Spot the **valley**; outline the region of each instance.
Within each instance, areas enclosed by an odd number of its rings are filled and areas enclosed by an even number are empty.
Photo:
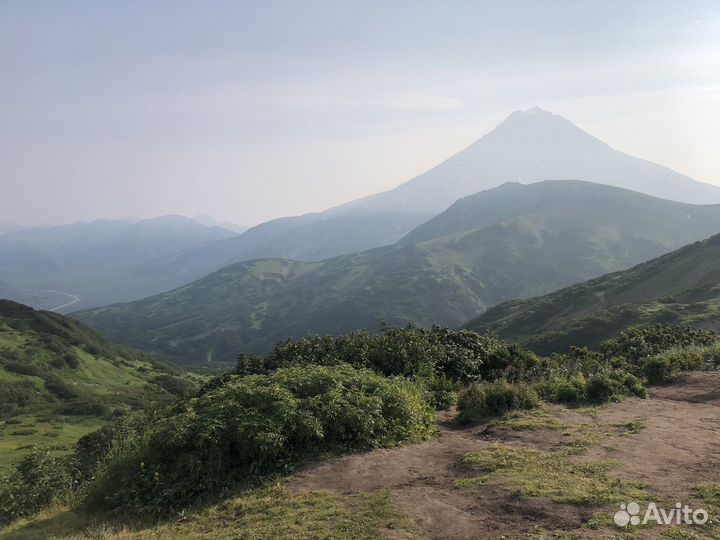
[[[52,311],[59,312],[74,305],[80,301],[80,297],[76,295],[69,293],[62,292],[53,290],[49,290],[45,291],[39,291],[42,293],[47,293],[55,295],[62,297],[65,297],[66,302],[54,307],[49,308],[48,311]]]
[[[313,262],[278,259],[264,259],[231,265],[184,287],[139,301],[73,313],[74,317],[120,343],[152,352],[182,365],[205,369],[231,365],[239,351],[266,352],[275,342],[308,334],[340,334],[360,328],[375,332],[380,323],[459,326],[493,306],[509,300],[543,294],[617,270],[624,269],[720,231],[720,205],[692,205],[668,201],[617,188],[581,181],[549,181],[526,185],[511,183],[461,199],[441,214],[416,228],[394,245]]]
[[[662,257],[647,262],[625,271],[611,274],[537,298],[501,304],[467,323],[465,327],[482,332],[493,332],[504,338],[519,341],[539,352],[563,350],[579,342],[594,348],[620,330],[662,323],[717,329],[720,322],[720,235],[715,235],[709,239],[689,245]]]

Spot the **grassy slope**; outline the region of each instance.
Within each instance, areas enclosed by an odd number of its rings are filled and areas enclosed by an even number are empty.
[[[563,180],[530,185],[510,184],[464,199],[396,245],[311,263],[275,259],[259,260],[232,265],[177,290],[127,304],[121,304],[75,313],[76,317],[120,342],[159,354],[177,362],[194,365],[231,363],[240,350],[265,351],[279,340],[311,333],[342,333],[358,328],[377,329],[378,322],[459,325],[488,307],[515,298],[527,298],[632,265],[708,235],[720,228],[720,207],[683,205],[603,185]]]
[[[251,540],[262,540],[270,538],[287,540],[312,539],[317,540],[383,538],[388,530],[412,538],[413,526],[410,520],[393,505],[386,491],[377,491],[358,494],[338,495],[330,493],[315,493],[299,494],[291,492],[280,483],[242,493],[223,502],[190,512],[180,520],[158,524],[137,522],[130,519],[98,519],[76,510],[52,508],[30,520],[21,520],[0,532],[0,538],[111,538],[119,540],[145,538],[167,538],[212,539],[241,538]]]
[[[130,350],[108,342],[76,321],[49,312],[39,311],[10,301],[0,300],[0,453],[0,470],[34,446],[48,447],[59,453],[66,452],[79,437],[100,427],[112,411],[132,409],[172,400],[174,396],[159,385],[159,377],[182,384],[178,379],[184,378],[177,369],[146,354]],[[62,387],[59,393],[51,387],[54,380],[61,380]]]
[[[603,340],[627,328],[656,323],[689,324],[716,328],[720,322],[720,234],[624,271],[611,274],[537,298],[510,302],[497,306],[469,322],[466,326],[477,331],[498,333],[502,338],[523,341],[539,352],[558,351],[577,344],[596,346]]]

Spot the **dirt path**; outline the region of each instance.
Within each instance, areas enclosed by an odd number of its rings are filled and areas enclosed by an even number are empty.
[[[486,519],[478,510],[478,500],[452,488],[461,473],[461,461],[463,456],[490,444],[477,436],[483,428],[455,429],[452,425],[452,414],[442,412],[439,419],[439,435],[437,439],[420,444],[387,450],[383,449],[336,459],[308,469],[297,474],[290,488],[298,492],[319,491],[329,491],[340,494],[350,494],[382,489],[391,490],[394,498],[400,507],[419,522],[424,536],[436,538],[464,538],[469,531],[477,531]]]
[[[308,468],[297,474],[290,488],[297,492],[328,491],[342,495],[382,489],[389,490],[396,504],[412,518],[422,538],[442,538],[524,537],[534,528],[571,531],[582,526],[599,508],[557,504],[539,497],[520,498],[506,488],[489,484],[471,492],[455,488],[452,483],[468,474],[461,461],[463,456],[497,442],[532,447],[550,451],[568,442],[561,430],[544,429],[520,430],[482,425],[459,430],[453,427],[451,414],[443,413],[439,419],[440,436],[435,440],[417,445],[348,456]],[[648,493],[660,500],[685,496],[700,482],[720,483],[720,373],[699,373],[690,375],[675,385],[653,389],[650,399],[629,399],[588,413],[555,406],[549,408],[550,414],[562,423],[596,433],[601,440],[575,459],[582,461],[613,459],[623,462],[614,474],[626,480],[641,480],[646,484]],[[639,428],[631,433],[624,426],[634,421]],[[600,531],[586,531],[594,536]]]
[[[653,389],[650,400],[635,399],[600,410],[597,421],[607,424],[624,423],[636,418],[641,418],[647,427],[631,437],[619,438],[616,451],[597,447],[590,449],[586,459],[620,459],[624,464],[617,472],[626,477],[643,481],[650,491],[662,496],[681,496],[700,482],[720,482],[720,376],[715,373],[700,373],[690,375],[677,384]]]

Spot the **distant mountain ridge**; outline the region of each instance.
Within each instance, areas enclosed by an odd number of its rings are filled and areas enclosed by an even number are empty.
[[[462,198],[503,185],[509,181],[530,184],[546,180],[578,179],[612,185],[671,200],[699,203],[720,203],[720,187],[698,182],[664,167],[623,154],[575,126],[563,117],[536,108],[526,111],[516,111],[492,131],[461,152],[421,175],[391,190],[370,196],[321,212],[272,220],[235,235],[220,228],[202,226],[185,218],[176,218],[192,225],[184,233],[172,232],[163,240],[150,238],[145,252],[137,243],[91,246],[80,254],[59,235],[35,249],[16,250],[11,239],[40,233],[35,230],[0,235],[0,275],[17,287],[33,289],[53,289],[81,295],[80,307],[90,307],[120,301],[128,301],[171,290],[201,278],[228,265],[256,259],[277,258],[305,261],[318,261],[394,244]],[[98,222],[98,236],[106,238],[114,237],[118,222]],[[68,226],[61,231],[72,238],[73,226]]]
[[[264,351],[280,340],[312,333],[337,334],[358,328],[377,329],[379,322],[458,325],[499,302],[545,293],[615,270],[628,267],[720,230],[720,205],[702,206],[671,202],[614,187],[578,181],[549,181],[530,185],[507,184],[461,200],[440,215],[409,234],[398,244],[313,262],[269,258],[233,264],[179,289],[137,301],[74,313],[77,318],[120,342],[160,354],[179,363],[231,362],[241,350]]]
[[[37,227],[13,232],[0,236],[0,276],[18,289],[44,290],[53,289],[79,295],[84,306],[98,305],[132,297],[138,298],[157,291],[165,279],[144,281],[136,276],[138,269],[151,260],[179,254],[188,249],[206,245],[235,234],[219,227],[207,227],[182,216],[164,216],[157,218],[137,221],[123,220],[104,220],[66,225]]]
[[[0,236],[9,233],[24,229],[27,228],[26,227],[9,222],[4,221],[0,221]]]
[[[416,227],[444,210],[461,198],[499,186],[509,181],[527,184],[547,180],[577,179],[615,186],[670,200],[695,204],[720,203],[720,187],[700,182],[651,162],[623,154],[561,117],[538,108],[516,111],[489,133],[462,151],[422,174],[388,191],[368,196],[321,212],[272,220],[252,228],[242,235],[191,251],[157,266],[145,269],[149,273],[162,273],[176,286],[199,278],[226,265],[258,258],[286,258],[304,261],[313,261],[395,243]]]
[[[695,326],[720,330],[720,233],[703,241],[694,243],[624,271],[613,273],[542,296],[525,300],[517,300],[496,306],[466,324],[467,328],[482,332],[494,332],[503,338],[522,342],[541,353],[566,349],[572,345],[599,346],[602,341],[628,328],[660,323]]]

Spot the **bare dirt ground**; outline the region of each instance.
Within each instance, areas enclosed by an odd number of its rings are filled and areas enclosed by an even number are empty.
[[[689,501],[693,488],[699,483],[720,483],[720,373],[695,373],[669,386],[653,388],[649,399],[631,399],[588,411],[552,406],[547,409],[552,417],[570,427],[566,429],[516,429],[500,425],[483,424],[461,429],[453,427],[453,413],[442,413],[439,419],[439,438],[422,444],[343,457],[299,471],[290,487],[297,492],[328,491],[339,494],[351,494],[381,489],[389,491],[397,506],[410,516],[420,538],[454,538],[526,537],[539,530],[567,533],[568,537],[618,537],[618,528],[586,528],[587,521],[599,512],[611,517],[618,508],[561,504],[539,497],[521,497],[503,485],[490,483],[477,490],[462,490],[454,486],[455,481],[472,474],[462,462],[463,456],[496,443],[536,448],[549,452],[568,446],[568,430],[594,436],[587,449],[571,459],[581,461],[618,460],[622,463],[612,474],[624,480],[641,480],[654,501]],[[656,537],[659,531],[640,531],[636,535]],[[634,421],[639,427],[630,432],[626,426]],[[393,531],[386,531],[389,537],[404,535]]]

